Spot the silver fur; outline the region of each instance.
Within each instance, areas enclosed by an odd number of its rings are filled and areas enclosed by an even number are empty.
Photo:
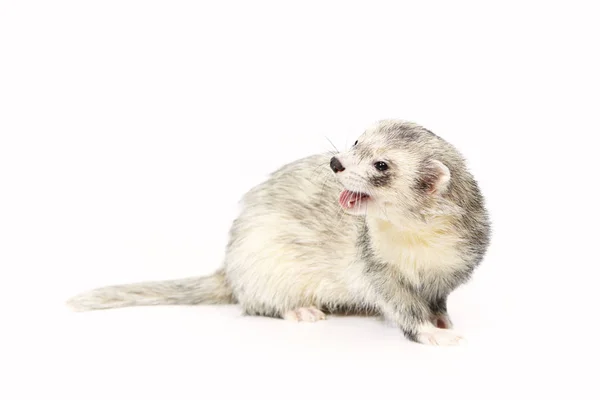
[[[317,155],[298,160],[279,169],[268,180],[249,191],[243,198],[243,210],[233,224],[223,266],[213,276],[162,282],[151,282],[102,288],[81,294],[68,301],[76,311],[141,305],[238,303],[247,314],[313,321],[324,318],[323,311],[374,311],[399,326],[408,339],[422,343],[448,345],[457,344],[462,337],[454,332],[446,308],[446,299],[455,288],[466,281],[483,258],[489,242],[489,223],[482,196],[462,157],[454,147],[419,125],[403,121],[385,120],[366,130],[350,150],[335,156],[345,169],[335,174],[329,169],[331,155]],[[360,199],[349,209],[343,209],[337,201],[343,189],[370,195],[365,199]],[[389,169],[381,171],[373,167],[377,161],[385,162]]]

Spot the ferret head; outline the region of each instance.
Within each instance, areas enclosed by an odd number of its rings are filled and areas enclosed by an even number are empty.
[[[390,213],[407,216],[422,213],[424,208],[431,207],[448,192],[452,179],[450,163],[454,165],[461,162],[457,152],[446,142],[421,126],[406,121],[384,120],[367,129],[356,141],[350,150],[331,157],[330,166],[336,177],[344,188],[339,198],[340,205],[347,213],[390,219]]]

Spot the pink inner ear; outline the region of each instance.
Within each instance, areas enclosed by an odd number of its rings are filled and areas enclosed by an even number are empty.
[[[450,172],[448,168],[444,164],[437,160],[432,160],[429,166],[428,171],[424,179],[427,189],[427,193],[431,195],[444,193],[447,188],[448,184],[450,180]]]

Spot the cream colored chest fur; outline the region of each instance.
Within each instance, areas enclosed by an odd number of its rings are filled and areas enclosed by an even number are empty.
[[[407,226],[403,229],[399,229],[391,224],[380,220],[369,225],[372,239],[372,246],[375,253],[382,261],[397,267],[402,275],[417,285],[425,278],[447,274],[455,270],[463,268],[464,262],[461,257],[459,244],[461,239],[448,220],[438,219],[418,225]]]

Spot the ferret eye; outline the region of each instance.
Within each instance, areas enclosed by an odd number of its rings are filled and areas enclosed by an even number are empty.
[[[358,143],[358,140],[356,140],[356,143],[355,141],[354,145],[355,147]]]
[[[380,161],[375,163],[374,162],[374,166],[377,170],[381,171],[384,171],[388,169],[390,167],[384,162]]]

